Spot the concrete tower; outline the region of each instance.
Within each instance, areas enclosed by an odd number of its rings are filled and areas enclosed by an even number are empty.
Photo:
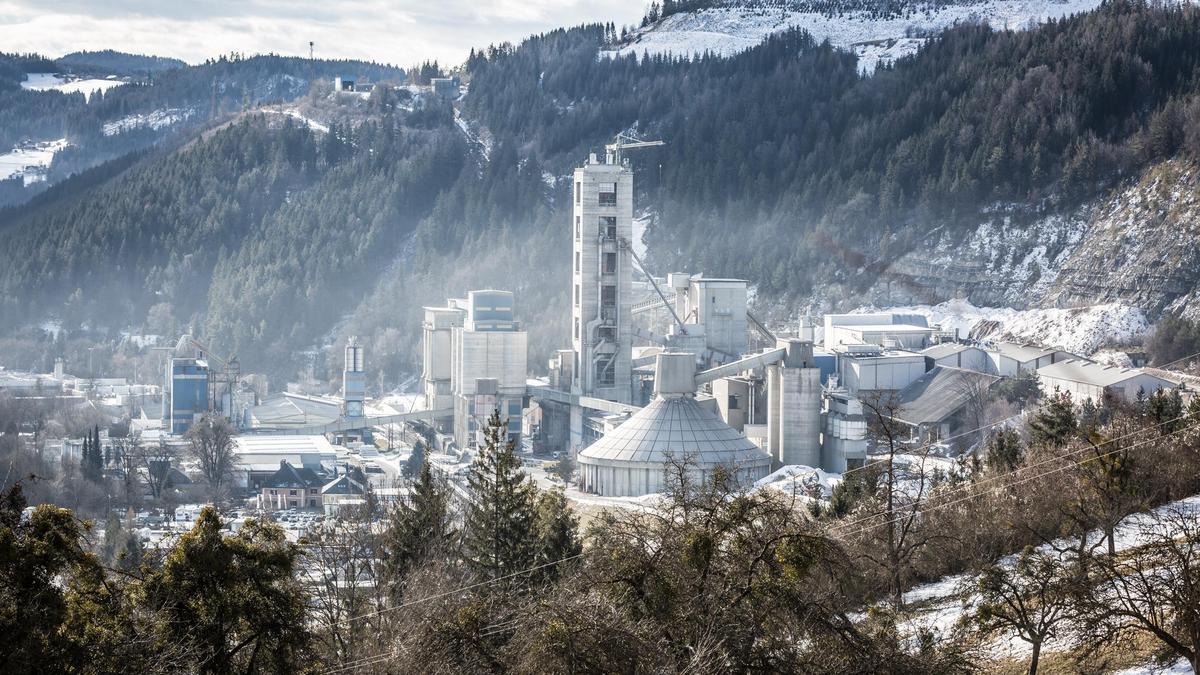
[[[822,467],[820,441],[822,400],[821,373],[814,360],[812,343],[799,340],[780,340],[778,346],[787,348],[787,354],[782,363],[769,365],[767,369],[768,401],[768,450],[778,465],[804,465],[812,467]]]
[[[364,413],[365,386],[366,378],[364,367],[364,347],[357,345],[357,338],[351,337],[345,349],[345,361],[343,375],[343,415],[348,418],[362,417]]]
[[[624,403],[632,402],[631,354],[632,350],[632,261],[629,247],[632,239],[633,193],[633,173],[629,166],[610,154],[611,161],[602,163],[592,154],[587,164],[575,170],[573,191],[572,328],[573,349],[576,355],[575,388],[581,394]]]

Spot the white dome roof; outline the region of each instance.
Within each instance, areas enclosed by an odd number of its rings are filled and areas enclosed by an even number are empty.
[[[647,463],[662,464],[672,457],[677,460],[689,459],[703,468],[714,467],[718,465],[740,467],[750,464],[770,464],[770,456],[736,430],[724,423],[717,414],[705,408],[689,395],[658,397],[619,426],[579,453],[579,461],[583,464],[609,465],[631,463]]]

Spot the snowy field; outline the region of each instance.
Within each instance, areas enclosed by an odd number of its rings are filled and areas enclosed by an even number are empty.
[[[1144,312],[1138,308],[1117,303],[1104,304],[1072,309],[1041,309],[1019,310],[1008,308],[977,307],[965,300],[952,300],[936,305],[922,305],[886,308],[888,312],[921,314],[926,317],[930,325],[938,325],[947,330],[956,330],[960,337],[965,337],[983,321],[994,321],[999,324],[997,329],[985,338],[991,340],[1025,341],[1058,348],[1083,356],[1091,356],[1107,344],[1136,344],[1150,329],[1150,324]],[[882,311],[874,308],[861,308],[859,312]]]
[[[49,73],[29,73],[26,80],[21,83],[22,88],[29,90],[42,91],[56,90],[65,93],[83,93],[86,100],[90,101],[91,95],[97,91],[103,92],[126,83],[117,79],[83,79],[67,80],[57,75]]]
[[[923,605],[917,616],[908,622],[910,632],[920,628],[928,628],[945,635],[971,611],[978,601],[978,597],[967,591],[973,585],[975,577],[970,574],[960,574],[917,587],[905,594],[905,603]],[[1115,548],[1119,553],[1147,542],[1153,523],[1148,513],[1132,514],[1122,520],[1115,531]],[[1013,658],[1026,658],[1030,653],[1030,645],[1013,635],[997,640],[992,649],[995,656]],[[1156,513],[1167,513],[1172,510],[1200,518],[1200,496],[1195,496],[1155,508]],[[1167,670],[1139,669],[1124,672],[1131,673],[1167,672],[1180,674],[1193,672],[1184,664],[1176,664]],[[1098,544],[1102,539],[1102,532],[1094,531],[1089,535],[1090,541]],[[1003,565],[1010,566],[1015,564],[1016,556],[1009,556],[999,561]],[[1055,550],[1048,544],[1037,548],[1040,553],[1052,554]],[[1064,540],[1054,543],[1061,549],[1069,548],[1069,542]],[[1048,643],[1046,648],[1053,651],[1056,645]]]
[[[177,108],[169,108],[146,113],[129,115],[113,122],[106,123],[101,130],[105,136],[111,136],[137,129],[145,128],[159,130],[179,123],[191,117],[194,111],[189,109]]]
[[[305,116],[296,107],[281,107],[279,108],[264,108],[262,112],[270,114],[276,114],[288,116],[301,122],[310,128],[310,129],[319,133],[328,133],[329,127],[323,123]]]
[[[720,8],[672,15],[656,26],[635,32],[632,44],[619,50],[620,54],[667,53],[686,57],[707,52],[728,56],[748,49],[760,43],[767,35],[794,27],[806,29],[818,42],[828,39],[833,46],[853,50],[859,58],[861,71],[871,74],[878,65],[915,53],[926,41],[924,37],[959,23],[986,22],[997,28],[1019,29],[1042,22],[1092,10],[1101,3],[1097,0],[992,0],[971,5],[945,6],[908,17],[875,19],[863,13],[849,13],[840,17],[828,17],[818,13],[760,8]]]
[[[9,152],[0,156],[0,180],[7,179],[17,176],[23,176],[25,186],[45,179],[45,171],[50,165],[55,154],[66,147],[68,143],[65,138],[56,140],[25,144],[15,147]]]

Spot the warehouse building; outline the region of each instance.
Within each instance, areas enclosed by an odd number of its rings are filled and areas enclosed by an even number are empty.
[[[1177,383],[1139,369],[1104,365],[1081,359],[1075,359],[1052,364],[1039,369],[1037,373],[1044,394],[1048,395],[1057,390],[1070,394],[1073,402],[1080,403],[1088,399],[1099,402],[1110,396],[1117,400],[1134,401],[1140,391],[1149,395],[1160,389],[1174,388]]]

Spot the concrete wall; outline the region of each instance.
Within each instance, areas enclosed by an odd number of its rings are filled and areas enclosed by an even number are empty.
[[[817,467],[821,464],[820,444],[822,393],[819,368],[790,368],[772,364],[767,370],[769,411],[768,416],[768,436],[769,450],[774,461],[782,465],[803,465]]]
[[[840,383],[852,394],[883,390],[900,390],[920,377],[925,373],[925,357],[919,354],[906,354],[872,357],[851,358],[843,356],[840,360]]]
[[[695,310],[695,319],[684,318],[685,322],[692,321],[705,326],[705,333],[708,347],[735,356],[743,355],[747,346],[747,284],[745,280],[723,279],[691,279],[688,314]]]
[[[633,176],[628,167],[590,163],[575,170],[572,197],[572,316],[571,331],[573,348],[577,354],[577,385],[583,394],[626,403],[632,400],[631,354],[633,337],[631,316],[632,298],[632,258],[628,249],[632,238]],[[597,370],[597,355],[614,355],[612,385],[601,384]],[[606,285],[615,288],[615,310],[605,317],[601,311],[602,290]],[[601,190],[612,184],[616,185],[616,204],[601,204],[600,199]],[[609,236],[604,218],[616,218],[616,239]],[[615,261],[610,269],[606,264],[606,259]]]
[[[934,360],[935,365],[948,366],[984,373],[994,373],[994,367],[988,353],[978,347],[968,347],[968,348],[951,355]]]

